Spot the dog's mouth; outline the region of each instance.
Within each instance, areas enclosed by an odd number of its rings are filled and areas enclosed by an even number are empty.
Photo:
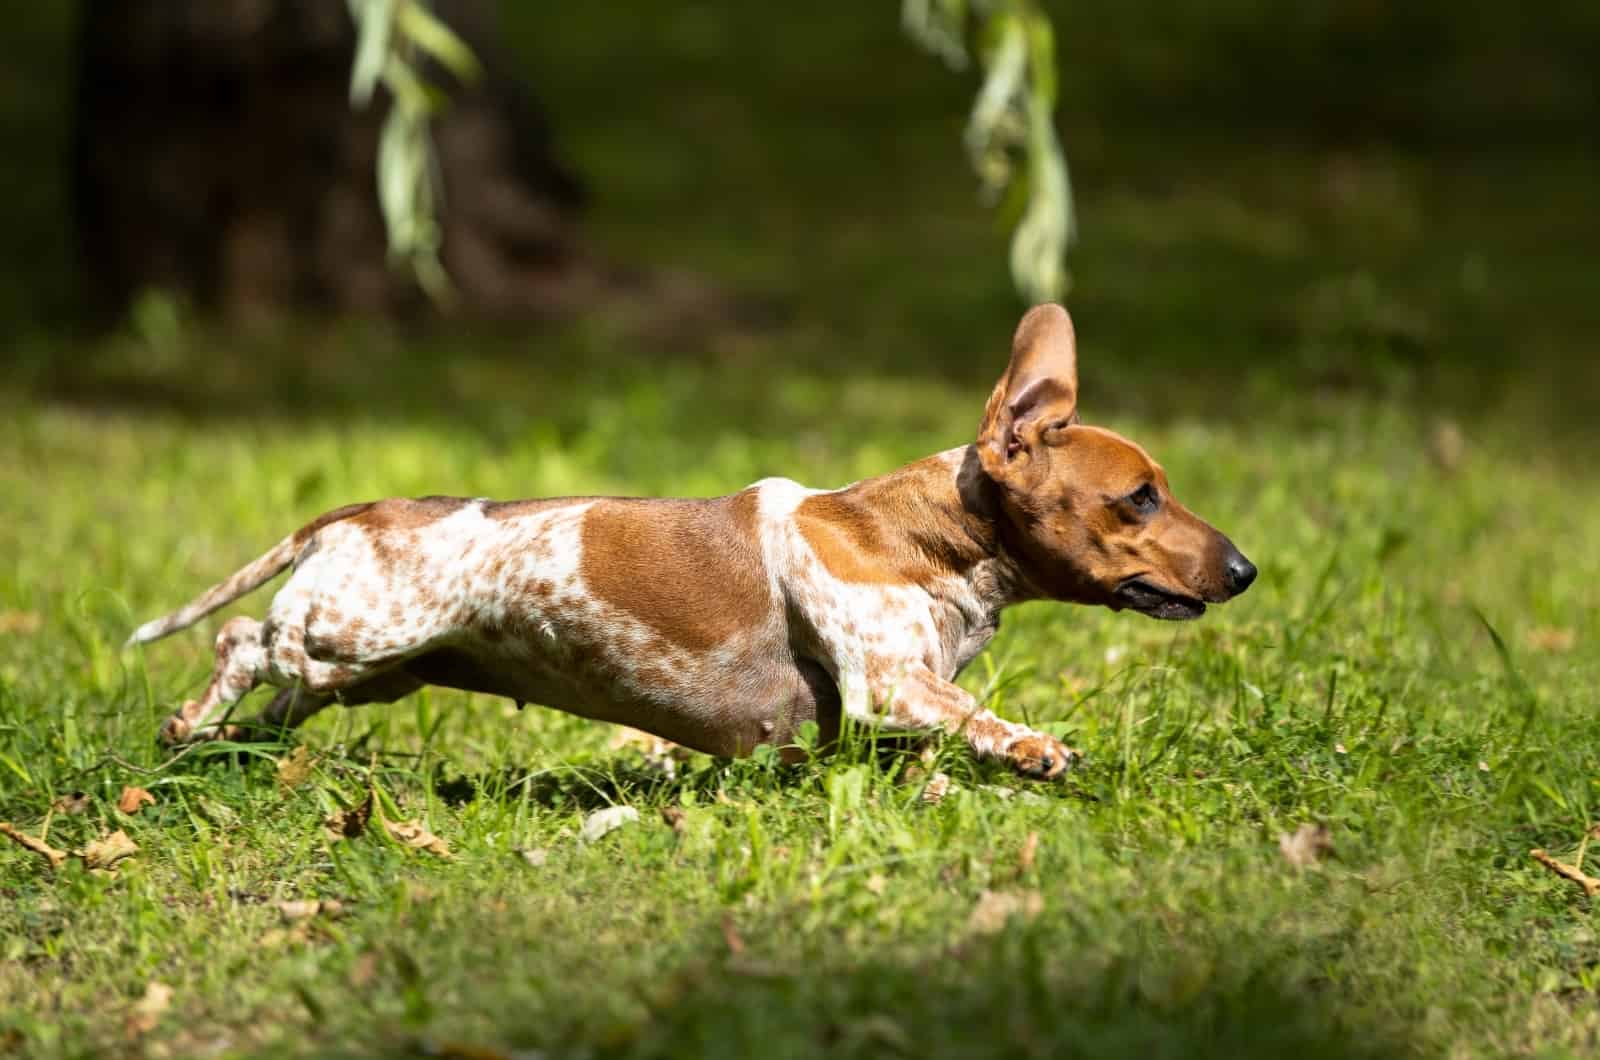
[[[1202,600],[1165,590],[1139,578],[1134,578],[1122,583],[1115,592],[1115,598],[1120,605],[1151,617],[1164,620],[1188,620],[1197,618],[1204,614],[1207,606]]]

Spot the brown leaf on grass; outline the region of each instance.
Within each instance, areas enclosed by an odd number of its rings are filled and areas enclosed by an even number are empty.
[[[1440,468],[1447,472],[1454,472],[1459,468],[1466,451],[1466,438],[1460,426],[1452,420],[1442,419],[1435,422],[1429,437],[1429,454]]]
[[[2,611],[0,615],[0,634],[15,634],[28,635],[36,632],[42,627],[42,618],[38,613],[27,611]]]
[[[25,834],[8,823],[0,822],[0,832],[28,850],[45,858],[52,869],[58,868],[68,857],[67,852],[53,848],[44,841]]]
[[[672,830],[676,835],[683,836],[687,830],[687,816],[681,808],[665,804],[661,809],[661,816],[663,820]]]
[[[731,913],[725,913],[722,922],[722,934],[730,954],[736,957],[743,953],[746,946],[738,931]]]
[[[313,918],[320,915],[330,918],[341,916],[345,911],[345,904],[335,899],[286,900],[273,903],[286,923],[292,923]]]
[[[159,1022],[162,1015],[170,1005],[174,990],[169,986],[153,979],[147,986],[144,995],[130,1007],[125,1023],[126,1031],[130,1037],[140,1036],[154,1029]]]
[[[1525,639],[1529,650],[1554,654],[1563,654],[1571,651],[1577,640],[1576,633],[1572,629],[1551,627],[1538,627],[1527,632]]]
[[[95,841],[86,846],[81,854],[87,868],[108,870],[124,859],[136,853],[139,848],[123,830],[118,830]]]
[[[276,779],[281,791],[286,793],[302,785],[310,776],[316,762],[305,744],[297,746],[289,753],[278,760],[276,770]]]
[[[371,984],[377,977],[379,969],[379,953],[374,950],[367,950],[357,957],[351,966],[347,975],[347,979],[351,987],[360,990]]]
[[[73,791],[59,796],[51,805],[52,812],[68,816],[82,815],[92,807],[92,797],[84,791]]]
[[[118,810],[124,814],[129,815],[135,814],[145,805],[154,805],[156,801],[151,793],[142,788],[134,786],[124,786],[118,801]]]
[[[1030,831],[1025,839],[1018,856],[1018,872],[1021,876],[1031,871],[1035,863],[1040,839],[1038,831]]]
[[[352,809],[340,810],[328,815],[323,822],[325,828],[334,840],[358,838],[365,832],[373,811],[374,796],[370,788],[366,799],[358,806]]]
[[[421,823],[416,821],[394,822],[383,820],[383,826],[391,837],[405,846],[426,851],[446,860],[452,856],[446,843],[423,827]]]
[[[1300,826],[1293,835],[1281,833],[1278,840],[1280,853],[1296,870],[1314,866],[1325,856],[1332,853],[1331,835],[1326,825],[1307,823]]]
[[[290,944],[308,944],[311,940],[310,919],[291,922],[287,927],[272,928],[266,931],[256,940],[256,947],[262,949],[273,949]]]
[[[1600,893],[1600,880],[1586,874],[1580,868],[1568,865],[1557,860],[1542,849],[1534,849],[1530,851],[1530,856],[1556,874],[1580,886],[1588,897],[1593,898]]]
[[[1043,909],[1042,896],[1038,890],[1028,889],[1019,891],[983,891],[969,916],[968,929],[975,934],[987,935],[999,933],[1014,916],[1027,921],[1037,916]]]

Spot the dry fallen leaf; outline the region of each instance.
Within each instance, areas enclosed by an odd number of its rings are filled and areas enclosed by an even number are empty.
[[[81,791],[74,791],[59,796],[52,804],[51,808],[52,812],[70,816],[82,815],[92,806],[92,799],[90,795]]]
[[[1435,423],[1429,437],[1429,454],[1440,468],[1448,473],[1458,469],[1465,454],[1466,440],[1462,430],[1456,422],[1448,419],[1441,419]]]
[[[312,922],[308,919],[292,922],[289,926],[268,929],[256,941],[257,948],[271,949],[290,944],[308,944],[311,940],[310,923]]]
[[[359,838],[365,831],[373,811],[374,799],[373,793],[369,790],[366,799],[358,806],[352,809],[335,811],[324,819],[324,827],[334,840]]]
[[[345,910],[344,904],[336,899],[287,900],[273,903],[286,923],[290,923],[315,917],[320,915],[332,918],[342,915]]]
[[[423,827],[421,823],[416,821],[394,822],[383,820],[384,827],[390,836],[403,845],[416,849],[424,850],[442,858],[451,858],[451,853],[446,843]]]
[[[47,859],[52,869],[58,868],[68,857],[67,852],[55,849],[42,840],[25,834],[18,830],[8,823],[0,822],[0,832],[25,848]]]
[[[943,772],[935,772],[929,779],[921,795],[921,799],[924,803],[935,804],[941,801],[950,790],[951,782],[949,775]]]
[[[738,957],[745,949],[745,944],[737,930],[732,914],[724,914],[722,922],[722,933],[730,954]]]
[[[639,820],[638,811],[631,806],[613,806],[592,812],[585,819],[580,831],[580,840],[587,843],[595,842],[611,832]]]
[[[352,963],[347,976],[350,986],[356,989],[361,989],[372,983],[376,979],[379,969],[379,956],[376,950],[366,950]]]
[[[143,996],[130,1007],[125,1024],[127,1032],[130,1036],[142,1035],[152,1030],[159,1022],[161,1016],[170,1005],[174,990],[165,984],[153,979],[148,985]]]
[[[0,634],[20,634],[25,635],[37,632],[42,627],[42,617],[37,613],[26,611],[5,611],[0,613]]]
[[[1326,825],[1307,823],[1300,826],[1293,835],[1280,834],[1278,842],[1281,854],[1296,870],[1312,867],[1333,850],[1330,833]]]
[[[1593,898],[1600,893],[1600,879],[1589,876],[1579,868],[1559,862],[1542,849],[1530,850],[1530,856],[1556,874],[1581,886],[1588,897]]]
[[[1570,629],[1551,627],[1539,627],[1529,631],[1525,637],[1527,645],[1531,650],[1556,654],[1562,654],[1570,651],[1576,643],[1576,632]]]
[[[154,805],[155,800],[152,794],[143,788],[132,786],[124,786],[118,801],[118,810],[124,814],[131,815],[135,814],[145,805]]]
[[[1040,839],[1038,831],[1030,831],[1025,839],[1018,856],[1018,869],[1019,875],[1028,873],[1034,866]]]
[[[281,790],[286,793],[300,786],[311,776],[315,763],[308,747],[303,744],[295,747],[289,754],[277,760],[276,778]]]
[[[969,918],[968,927],[973,933],[985,935],[999,933],[1014,916],[1025,920],[1034,918],[1042,911],[1043,901],[1039,890],[1030,889],[1019,891],[1001,891],[985,890],[979,897]]]
[[[120,861],[136,853],[140,848],[120,829],[110,834],[104,836],[85,847],[81,854],[87,868],[92,869],[110,869]]]
[[[687,816],[681,808],[669,805],[663,805],[660,812],[664,822],[672,829],[674,833],[681,836],[687,832]]]

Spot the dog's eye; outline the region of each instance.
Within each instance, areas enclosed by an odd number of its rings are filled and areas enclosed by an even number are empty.
[[[1127,496],[1126,500],[1138,511],[1143,514],[1149,514],[1155,512],[1159,506],[1159,494],[1151,483],[1146,483]]]

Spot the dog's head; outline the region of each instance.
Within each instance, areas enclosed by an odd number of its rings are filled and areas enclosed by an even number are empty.
[[[1173,497],[1164,471],[1140,446],[1110,431],[1080,424],[1077,409],[1077,370],[1074,328],[1066,311],[1056,304],[1036,305],[1023,318],[1014,336],[1010,364],[989,398],[975,448],[983,472],[998,488],[1003,536],[1031,579],[1052,598],[1131,609],[1159,619],[1190,619],[1203,614],[1206,603],[1221,603],[1247,590],[1257,569],[1224,535],[1189,511]]]

